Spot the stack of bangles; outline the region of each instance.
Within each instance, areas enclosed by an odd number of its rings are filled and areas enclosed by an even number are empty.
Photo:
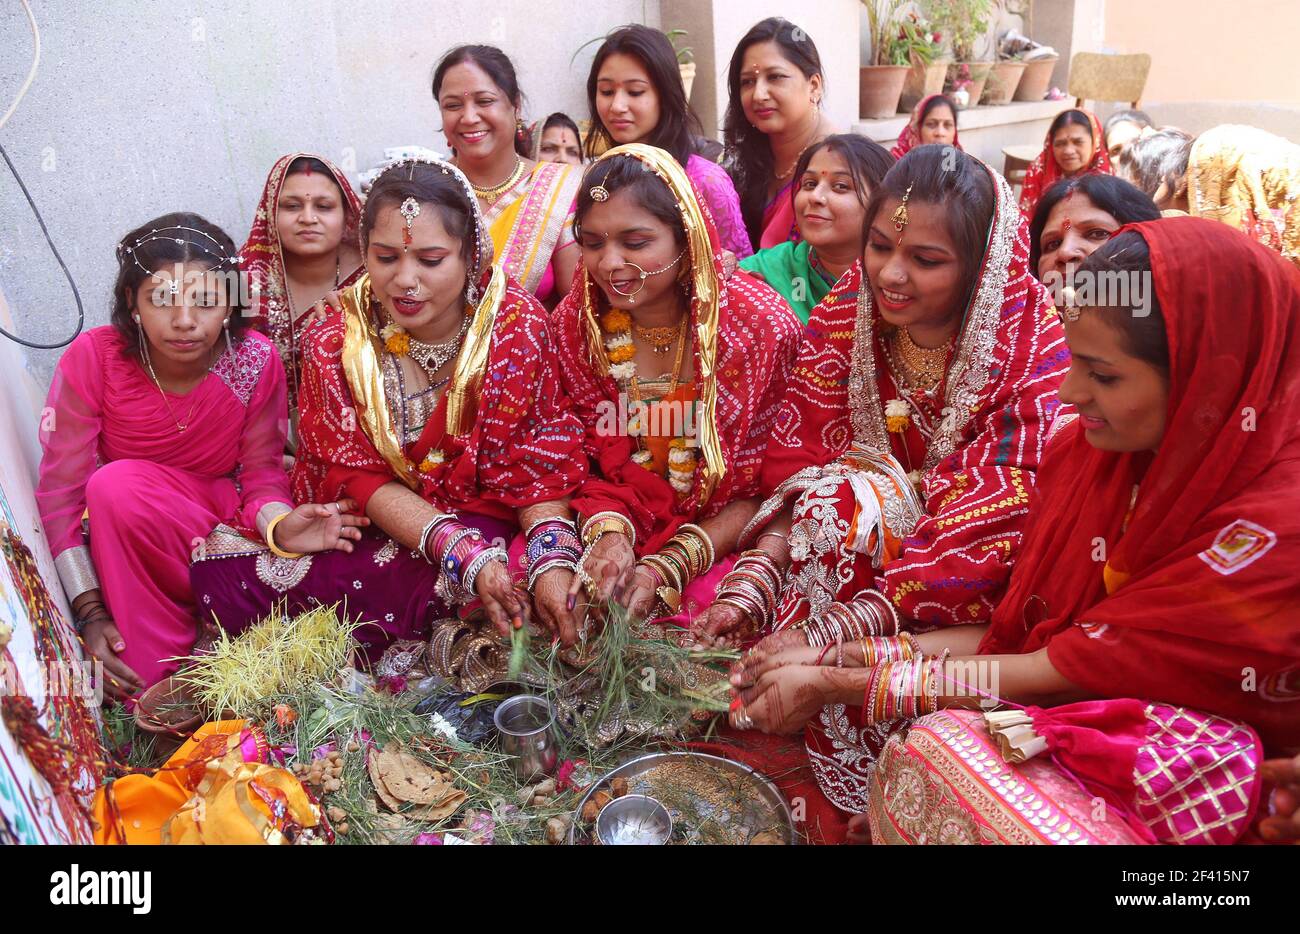
[[[582,555],[582,548],[574,521],[562,518],[553,517],[540,520],[526,530],[527,585],[531,592],[538,577],[549,570],[561,568],[577,573]]]
[[[713,545],[707,533],[700,527],[692,523],[684,523],[678,529],[677,533],[665,543],[658,553],[644,556],[638,563],[649,570],[657,578],[656,593],[674,614],[680,610],[682,592],[691,581],[706,573],[714,565],[715,555]]]
[[[781,572],[774,558],[761,549],[751,549],[742,553],[720,584],[715,602],[730,605],[741,611],[756,625],[761,625],[775,618],[781,591]]]
[[[489,544],[478,530],[464,525],[453,514],[437,514],[423,527],[420,537],[420,551],[426,560],[440,568],[443,580],[448,584],[448,594],[454,602],[467,603],[473,598],[477,576],[490,561],[507,562],[507,555],[503,548]]]
[[[907,658],[879,663],[873,669],[864,692],[862,709],[864,724],[869,725],[916,718],[937,711],[944,681],[944,667],[950,652],[946,650],[939,656],[913,655]]]
[[[873,636],[891,636],[899,631],[899,619],[897,613],[886,597],[875,591],[866,591],[848,603],[834,603],[823,612],[818,619],[810,618],[796,625],[806,629],[810,645],[827,645],[838,641],[849,642]]]

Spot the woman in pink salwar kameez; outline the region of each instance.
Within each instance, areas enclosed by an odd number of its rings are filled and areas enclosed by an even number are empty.
[[[91,329],[74,340],[59,362],[41,424],[42,461],[36,497],[52,552],[88,652],[105,663],[107,695],[120,699],[165,677],[191,649],[200,630],[188,573],[192,552],[218,522],[232,524],[287,551],[350,550],[365,519],[345,515],[350,503],[293,507],[282,459],[287,422],[285,374],[272,343],[244,327],[235,246],[221,230],[194,214],[168,214],[128,234],[118,248],[119,269],[111,325]]]

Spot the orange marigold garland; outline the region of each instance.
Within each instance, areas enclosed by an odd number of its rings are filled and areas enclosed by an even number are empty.
[[[605,335],[605,344],[611,377],[619,384],[622,391],[627,392],[630,385],[635,390],[637,375],[635,360],[635,345],[632,339],[632,317],[620,309],[610,309],[601,316],[600,323]],[[667,478],[678,495],[685,496],[691,491],[698,453],[683,436],[671,439],[668,460]],[[654,469],[653,454],[640,445],[633,454],[631,460],[646,469]],[[634,417],[640,427],[628,426],[629,433],[641,438],[647,433],[645,412],[638,412]]]

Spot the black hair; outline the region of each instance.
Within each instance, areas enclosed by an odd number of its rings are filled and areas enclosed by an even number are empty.
[[[304,174],[319,173],[330,180],[336,188],[343,203],[344,211],[347,211],[347,201],[340,182],[335,176],[333,171],[320,159],[309,156],[299,156],[291,161],[284,173],[285,178],[298,174]]]
[[[972,295],[976,277],[987,246],[995,204],[995,189],[988,169],[979,160],[949,145],[927,144],[912,148],[890,169],[872,195],[864,222],[863,234],[865,243],[873,222],[887,199],[901,200],[910,188],[909,203],[924,202],[943,206],[949,234],[954,244],[963,281],[968,283],[967,293]]]
[[[1070,179],[1062,179],[1049,188],[1039,200],[1030,223],[1030,271],[1036,276],[1041,253],[1040,241],[1049,215],[1058,203],[1074,192],[1084,195],[1099,209],[1111,215],[1120,225],[1160,219],[1161,214],[1151,197],[1122,179],[1103,174],[1090,174]]]
[[[558,127],[565,128],[572,132],[575,138],[581,146],[582,134],[575,121],[563,112],[554,112],[547,117],[540,127],[538,139],[548,130]]]
[[[767,184],[774,169],[773,158],[767,136],[749,123],[743,109],[740,85],[741,71],[746,51],[755,44],[774,41],[785,59],[798,68],[805,78],[824,77],[819,53],[811,37],[803,30],[783,18],[771,17],[760,21],[742,37],[733,53],[728,68],[729,102],[724,120],[724,140],[727,152],[727,165],[740,198],[742,214],[752,243],[759,243],[762,232],[762,215],[767,199]]]
[[[620,28],[609,34],[595,55],[587,81],[587,92],[592,127],[586,141],[586,153],[591,158],[615,144],[598,114],[596,102],[599,70],[610,56],[620,53],[635,58],[643,65],[658,98],[660,114],[659,121],[644,143],[668,151],[683,167],[695,149],[694,135],[702,132],[701,123],[689,107],[675,51],[668,37],[662,31],[638,24],[631,24]]]
[[[799,190],[800,180],[815,154],[825,149],[839,155],[848,165],[858,200],[865,207],[887,173],[895,165],[895,160],[888,150],[866,137],[853,133],[833,134],[806,148],[800,157],[793,174],[792,199]]]
[[[1169,368],[1168,338],[1158,297],[1153,287],[1148,289],[1149,296],[1144,315],[1135,314],[1131,307],[1096,305],[1091,307],[1104,309],[1103,320],[1121,334],[1128,354],[1167,372]],[[1147,282],[1153,282],[1150,251],[1146,241],[1137,231],[1125,231],[1110,239],[1084,260],[1076,275],[1114,273],[1145,277]],[[1093,289],[1097,298],[1103,290]]]
[[[522,112],[524,101],[513,63],[503,51],[493,46],[470,44],[455,47],[445,53],[436,66],[432,80],[432,96],[437,104],[442,84],[448,70],[458,65],[473,64],[485,72],[495,85],[518,111]],[[528,134],[523,126],[517,125],[514,137],[514,146],[518,155],[530,157]]]
[[[409,198],[414,198],[422,207],[431,206],[436,210],[447,232],[462,243],[461,254],[468,270],[472,270],[478,248],[477,233],[472,222],[473,209],[466,191],[454,176],[433,165],[417,162],[398,164],[384,171],[371,186],[364,206],[360,223],[360,239],[363,249],[368,248],[370,234],[373,229],[379,210],[396,207]]]
[[[138,357],[140,332],[133,318],[135,297],[142,283],[165,266],[181,263],[205,263],[209,268],[238,274],[240,270],[238,249],[226,232],[196,213],[175,212],[160,216],[141,225],[123,236],[116,249],[118,270],[114,285],[110,322],[124,341],[124,356]],[[245,315],[244,289],[237,284],[226,291],[231,312],[227,328],[232,337],[239,336],[251,323],[251,318]],[[156,231],[163,231],[163,236],[151,236]]]
[[[1088,130],[1091,139],[1092,124],[1088,117],[1083,111],[1076,109],[1069,109],[1060,112],[1050,125],[1047,137],[1050,144],[1058,132],[1071,124],[1081,126]]]
[[[1103,136],[1108,137],[1114,127],[1121,123],[1131,123],[1141,128],[1154,127],[1153,121],[1145,112],[1135,109],[1121,109],[1110,115],[1103,124]]]
[[[955,104],[950,98],[943,94],[937,94],[930,97],[918,117],[918,129],[925,121],[930,112],[938,106],[947,106],[950,110],[952,114],[955,128],[958,120],[958,110]]]
[[[642,207],[670,228],[679,247],[686,245],[686,234],[676,197],[666,184],[637,158],[627,153],[600,160],[589,168],[583,178],[578,195],[573,226],[575,238],[582,239],[582,220],[595,202],[590,193],[593,187],[600,186],[611,195],[626,189]]]
[[[1186,178],[1194,137],[1179,129],[1167,127],[1133,142],[1120,153],[1117,162],[1119,173],[1138,188],[1153,198],[1163,183],[1170,197],[1180,196],[1186,189]]]

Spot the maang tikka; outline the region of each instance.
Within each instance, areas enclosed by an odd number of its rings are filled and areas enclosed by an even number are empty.
[[[900,204],[891,215],[891,219],[897,232],[903,232],[909,221],[907,204],[914,182],[909,184]]]
[[[400,205],[399,212],[405,219],[405,228],[403,232],[403,249],[406,253],[413,241],[412,230],[414,219],[421,213],[421,207],[418,201],[413,197],[408,197]]]

